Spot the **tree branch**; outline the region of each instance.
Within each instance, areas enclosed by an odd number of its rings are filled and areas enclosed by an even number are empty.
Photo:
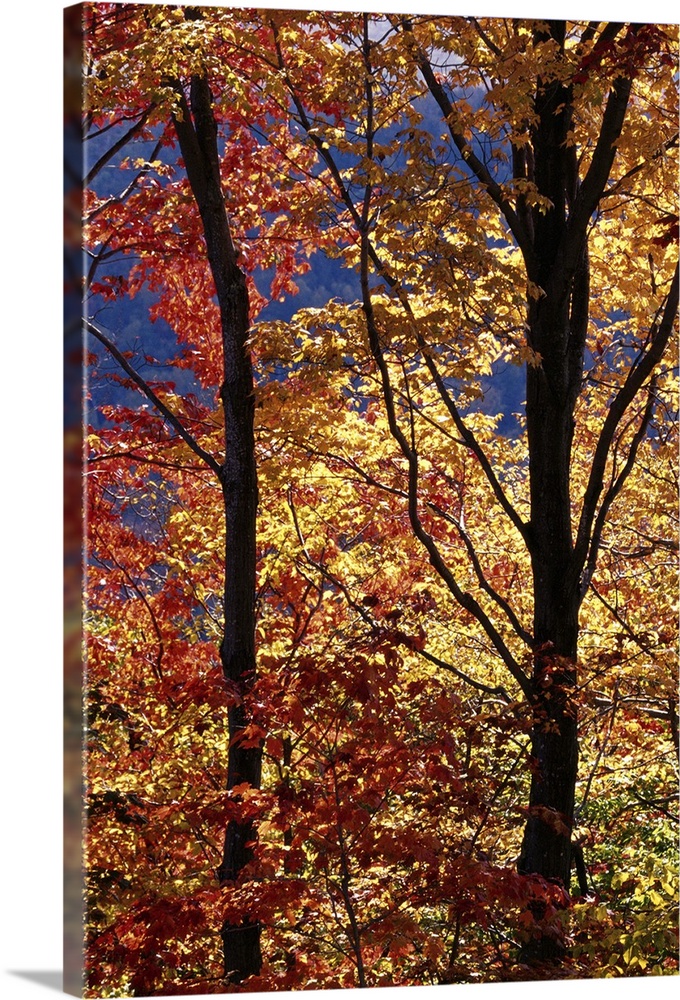
[[[650,332],[651,345],[647,351],[629,371],[624,383],[612,401],[600,433],[593,457],[590,474],[584,497],[572,558],[571,575],[574,584],[580,576],[591,548],[593,537],[591,533],[599,499],[603,489],[605,470],[612,442],[618,427],[628,408],[662,357],[672,333],[678,306],[678,286],[679,274],[677,265],[663,311],[658,314]]]
[[[581,598],[584,597],[594,572],[601,544],[601,539],[607,516],[613,502],[623,487],[634,466],[638,448],[647,431],[653,413],[655,384],[653,379],[648,391],[648,398],[641,422],[632,439],[626,461],[620,473],[611,484],[604,497],[598,511],[591,537],[587,560],[581,583]]]
[[[122,203],[127,199],[143,176],[150,172],[151,168],[151,164],[156,158],[162,146],[161,141],[158,141],[150,154],[149,161],[142,166],[125,188],[119,195],[108,198],[100,204],[89,214],[83,220],[84,223],[89,223],[114,203]]]
[[[680,133],[676,132],[673,136],[664,143],[660,148],[655,151],[649,159],[644,159],[634,167],[631,168],[624,174],[610,187],[601,194],[600,202],[617,194],[621,186],[628,180],[643,170],[651,160],[655,160],[662,156],[669,150],[678,145],[680,137]]]
[[[125,458],[129,459],[133,462],[147,464],[163,468],[173,469],[179,471],[203,473],[204,469],[203,466],[191,465],[167,461],[156,458],[152,458],[139,454],[135,448],[127,450],[103,452],[99,454],[87,457],[87,465],[90,466],[103,461]],[[142,445],[139,447],[150,447]]]
[[[111,550],[108,544],[104,542],[99,533],[95,531],[95,536],[106,549],[107,556],[123,574],[132,588],[144,604],[149,615],[156,638],[158,647],[155,662],[151,664],[154,675],[159,682],[164,679],[163,666],[163,660],[165,653],[163,637],[157,618],[146,596],[139,585],[135,581],[127,569],[120,563]]]
[[[507,600],[492,587],[485,575],[474,547],[463,525],[463,516],[461,510],[461,516],[456,526],[458,533],[466,548],[481,589],[498,605],[505,614],[512,627],[520,639],[530,648],[533,644],[533,637],[521,624],[517,616]]]
[[[441,398],[450,414],[458,431],[464,443],[473,453],[479,462],[493,493],[502,509],[521,536],[529,550],[531,549],[531,540],[528,527],[523,521],[508,499],[496,475],[486,454],[477,440],[475,435],[465,423],[432,358],[429,350],[420,333],[417,332],[418,342],[428,369],[434,381]]]
[[[380,634],[380,626],[371,616],[367,610],[354,600],[348,589],[341,580],[319,561],[314,559],[307,549],[306,542],[302,533],[292,495],[292,489],[288,489],[287,499],[297,537],[303,553],[308,563],[322,575],[320,576],[338,589],[343,595],[348,605],[356,611],[362,619],[370,628],[373,633]],[[438,667],[452,674],[470,686],[491,695],[499,695],[509,704],[513,700],[502,686],[492,687],[474,679],[467,674],[440,658],[424,649],[409,645],[409,649]]]
[[[511,653],[502,637],[474,597],[459,586],[453,574],[442,557],[436,542],[423,526],[418,510],[419,501],[418,496],[419,464],[417,451],[410,444],[398,424],[389,370],[383,354],[374,314],[368,278],[369,241],[368,234],[365,230],[361,235],[361,281],[363,308],[366,319],[369,345],[380,375],[389,428],[408,463],[408,513],[413,533],[427,551],[433,567],[461,606],[471,614],[480,624],[508,669],[527,697],[531,697],[531,682]],[[469,433],[463,424],[462,436]]]
[[[462,681],[475,689],[491,695],[499,695],[507,704],[511,704],[513,700],[503,686],[492,687],[474,679],[457,668],[424,649],[414,649],[416,653],[433,664],[446,671],[451,673]]]
[[[355,207],[332,154],[319,137],[310,132],[312,125],[286,71],[282,52],[277,39],[277,49],[281,71],[286,73],[288,87],[298,112],[298,119],[313,141],[319,155],[327,165],[335,181],[340,198],[350,212],[362,242],[362,254],[367,253],[377,272],[400,302],[410,320],[419,348],[440,395],[464,443],[476,456],[499,504],[521,536],[529,549],[530,537],[528,529],[508,499],[475,435],[465,424],[455,403],[447,389],[444,381],[431,356],[428,346],[418,328],[407,295],[396,278],[390,274],[368,236],[366,193],[370,191],[370,185],[366,185],[364,197],[364,209],[361,215]],[[381,381],[384,372],[379,363]]]
[[[413,22],[405,16],[401,21],[404,32],[410,36],[410,43],[414,57],[430,92],[440,109],[452,138],[465,164],[501,211],[522,253],[530,273],[534,272],[534,258],[532,242],[525,226],[510,202],[505,196],[500,186],[493,178],[485,165],[476,155],[464,135],[456,126],[459,115],[454,105],[437,79],[427,55],[413,35]]]
[[[151,104],[141,115],[128,131],[109,148],[90,169],[85,175],[83,179],[83,186],[87,187],[97,175],[106,165],[134,136],[140,132],[148,119],[155,105]]]
[[[159,412],[171,425],[193,452],[220,478],[221,474],[221,467],[214,457],[202,448],[171,410],[164,404],[145,380],[135,371],[115,345],[103,332],[90,321],[86,319],[85,327],[109,352],[142,392],[153,404]]]
[[[361,213],[356,209],[328,146],[314,133],[312,124],[288,73],[275,24],[271,24],[280,70],[284,75],[300,123],[312,140],[319,156],[327,166],[337,186],[338,194],[350,213],[360,237],[360,272],[363,307],[366,319],[370,349],[379,372],[390,430],[408,463],[408,511],[412,529],[429,554],[431,563],[461,605],[473,615],[481,625],[511,673],[526,695],[530,697],[530,682],[493,624],[475,599],[461,589],[443,559],[433,538],[425,531],[418,513],[418,455],[399,427],[389,371],[383,354],[373,312],[372,299],[369,287],[369,258],[399,299],[414,325],[427,364],[462,437],[478,458],[497,498],[526,542],[528,537],[527,529],[506,497],[487,459],[471,431],[464,425],[456,407],[446,390],[443,382],[416,327],[408,299],[397,280],[388,273],[369,237],[368,214],[371,191],[370,180],[365,186]],[[370,51],[364,38],[363,52],[366,75],[368,119],[367,130],[367,148],[370,152],[375,130],[371,120],[372,96]]]
[[[618,76],[609,95],[595,149],[590,165],[577,193],[570,212],[561,247],[558,251],[557,262],[553,272],[564,287],[568,288],[579,262],[588,225],[603,193],[616,155],[616,145],[621,133],[626,114],[632,86],[632,78]]]

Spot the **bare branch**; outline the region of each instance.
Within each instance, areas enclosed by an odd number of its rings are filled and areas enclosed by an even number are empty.
[[[513,700],[503,686],[492,687],[476,680],[440,658],[423,649],[417,649],[414,651],[431,663],[446,671],[451,673],[470,686],[485,693],[492,695],[499,695],[509,705]]]
[[[128,458],[133,462],[147,464],[163,468],[172,469],[178,471],[195,472],[200,473],[204,472],[204,466],[190,465],[177,462],[172,462],[146,456],[139,454],[135,448],[129,450],[111,451],[87,457],[87,465],[90,466],[104,461],[124,458]]]
[[[114,203],[118,203],[122,204],[129,196],[137,185],[141,178],[148,174],[152,168],[151,165],[156,158],[163,144],[159,140],[156,144],[149,157],[149,159],[138,171],[120,195],[115,196],[108,198],[83,219],[84,223],[90,222]]]

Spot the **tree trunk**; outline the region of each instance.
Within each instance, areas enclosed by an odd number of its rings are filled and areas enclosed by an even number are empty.
[[[579,594],[569,581],[572,550],[569,487],[569,464],[572,428],[571,404],[559,390],[560,376],[542,350],[543,359],[541,369],[530,369],[527,381],[527,423],[530,449],[532,566],[534,587],[534,636],[532,757],[533,763],[529,808],[520,861],[520,870],[560,884],[569,892],[571,860],[571,841],[578,754],[576,706],[571,696],[577,680],[576,670]],[[545,935],[525,946],[524,959],[539,960],[557,958],[563,949],[560,943]]]
[[[589,291],[585,232],[580,249],[580,265],[572,275],[565,274],[561,256],[567,225],[567,205],[575,198],[576,171],[566,137],[570,122],[570,93],[561,82],[538,83],[536,102],[537,120],[533,136],[535,182],[540,192],[550,198],[552,210],[533,213],[535,269],[529,276],[538,287],[530,294],[528,311],[529,345],[540,357],[540,364],[527,366],[527,430],[529,453],[531,518],[530,531],[534,602],[533,725],[531,738],[533,763],[529,808],[519,865],[523,873],[540,875],[570,891],[571,843],[578,755],[577,714],[572,695],[576,683],[579,595],[571,570],[573,551],[571,521],[570,468],[574,408],[581,384]],[[562,943],[546,934],[526,943],[522,957],[529,962],[556,959],[564,952]],[[564,22],[551,22],[550,37],[564,44]]]
[[[530,448],[532,559],[534,590],[534,635],[532,759],[533,764],[528,815],[519,867],[523,873],[537,874],[570,890],[571,842],[578,754],[576,707],[570,696],[576,683],[576,658],[578,635],[578,593],[567,592],[571,551],[568,479],[572,415],[547,374],[552,369],[544,355],[542,369],[531,369],[528,378],[527,420]],[[558,940],[543,934],[525,945],[522,957],[527,961],[558,959],[564,948]]]
[[[669,303],[654,344],[638,367],[638,375],[619,392],[615,417],[604,430],[583,505],[576,544],[572,538],[569,472],[576,401],[581,390],[590,304],[588,249],[588,228],[609,179],[630,98],[634,69],[615,74],[602,113],[600,132],[581,179],[576,146],[569,134],[574,130],[573,73],[565,57],[566,21],[536,22],[533,41],[536,56],[545,44],[545,76],[536,79],[532,116],[526,117],[530,142],[514,148],[513,179],[522,182],[512,205],[456,123],[460,117],[422,49],[414,42],[414,53],[426,83],[448,122],[450,133],[469,170],[503,214],[523,256],[527,279],[527,344],[534,354],[527,368],[526,418],[530,473],[530,522],[523,532],[532,560],[534,612],[531,691],[533,764],[529,810],[519,865],[521,872],[538,875],[569,890],[573,815],[578,754],[576,707],[572,695],[577,683],[578,614],[585,581],[597,552],[597,538],[591,534],[608,449],[616,424],[661,355],[672,323]],[[524,949],[527,960],[558,958],[563,948],[545,934]],[[596,44],[605,52],[626,26],[613,21],[601,29]],[[595,22],[584,31],[581,41],[598,33]],[[405,30],[413,31],[409,20],[403,20]]]
[[[208,80],[204,77],[192,77],[189,108],[181,85],[175,83],[180,109],[174,121],[191,188],[201,216],[208,256],[220,310],[223,351],[224,381],[220,392],[225,420],[225,457],[220,472],[224,503],[226,533],[224,607],[224,631],[220,654],[231,703],[228,711],[229,743],[227,789],[245,784],[258,789],[261,781],[262,743],[243,736],[250,721],[247,698],[256,677],[255,639],[256,519],[258,495],[253,426],[254,408],[252,364],[247,345],[249,322],[249,300],[245,277],[237,262],[237,253],[232,242],[221,183],[216,125]],[[260,927],[246,912],[238,923],[225,922],[221,930],[226,978],[237,983],[261,970]],[[222,885],[234,882],[252,858],[256,829],[253,821],[231,820],[226,827],[222,862],[217,872]]]

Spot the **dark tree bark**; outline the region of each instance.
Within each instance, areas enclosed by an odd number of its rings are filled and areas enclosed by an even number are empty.
[[[521,871],[559,883],[569,892],[571,863],[571,838],[578,757],[577,713],[571,694],[575,688],[579,606],[583,598],[582,571],[597,553],[597,523],[593,532],[593,520],[611,437],[607,431],[593,465],[603,469],[594,477],[592,502],[585,505],[576,546],[572,537],[570,467],[575,405],[581,389],[589,311],[587,228],[609,177],[630,94],[632,80],[624,74],[615,79],[605,107],[600,134],[588,171],[580,183],[575,147],[567,142],[573,114],[572,86],[567,78],[537,79],[530,146],[513,157],[514,177],[532,182],[552,207],[529,207],[521,194],[513,205],[458,131],[459,116],[423,50],[414,43],[415,57],[429,89],[444,114],[453,139],[471,173],[502,214],[523,255],[529,284],[527,343],[538,356],[536,365],[527,365],[527,426],[530,478],[530,524],[519,526],[532,560],[534,609],[532,677],[522,686],[533,708],[532,746],[533,764],[529,810],[519,865]],[[536,30],[534,44],[550,43],[564,53],[566,22],[551,20]],[[558,957],[561,946],[544,936],[527,947],[525,958],[540,960]],[[602,28],[599,43],[611,42],[625,26],[616,22]],[[622,400],[620,417],[629,400]],[[492,475],[486,473],[497,494]]]
[[[533,249],[527,264],[528,277],[536,286],[528,301],[529,346],[540,355],[540,365],[527,365],[526,408],[530,479],[530,547],[533,576],[534,617],[533,714],[532,743],[533,766],[529,807],[519,866],[522,872],[540,875],[569,891],[572,860],[571,840],[578,761],[577,709],[572,694],[577,682],[578,613],[582,597],[579,574],[574,572],[574,548],[571,519],[570,468],[575,406],[581,389],[589,308],[589,284],[586,224],[596,206],[612,164],[630,90],[630,80],[620,77],[615,83],[606,108],[598,151],[582,186],[578,185],[575,151],[566,141],[572,114],[571,86],[558,81],[537,81],[535,104],[537,116],[532,135],[534,180],[540,193],[550,199],[552,210],[533,212]],[[533,961],[559,958],[564,946],[545,934],[526,945],[524,957]],[[564,46],[566,24],[557,20],[534,39],[538,43],[550,39]]]
[[[225,418],[225,457],[219,471],[224,500],[226,535],[224,603],[224,631],[220,654],[230,697],[229,725],[228,790],[244,783],[258,789],[261,779],[262,744],[243,743],[243,733],[250,721],[246,699],[256,677],[255,637],[256,523],[258,493],[253,430],[254,408],[252,363],[247,345],[249,322],[249,300],[244,272],[239,268],[226,213],[220,176],[217,131],[208,79],[196,76],[191,81],[188,102],[180,84],[175,85],[180,109],[173,119],[191,188],[201,216],[208,256],[220,311],[224,369],[224,379],[220,394]],[[245,913],[240,924],[225,923],[222,929],[225,975],[234,983],[261,971],[260,926]],[[253,821],[230,820],[226,827],[223,856],[218,875],[222,884],[234,882],[253,856],[253,844],[257,834]]]
[[[527,429],[529,450],[531,519],[530,543],[533,575],[534,619],[534,646],[532,751],[534,762],[529,809],[520,864],[521,870],[558,880],[568,889],[571,864],[570,841],[578,754],[576,712],[568,696],[577,679],[575,666],[578,637],[578,594],[565,588],[572,552],[570,485],[570,464],[574,406],[581,383],[585,323],[580,323],[572,331],[570,319],[571,284],[557,279],[556,267],[567,229],[567,188],[571,151],[564,146],[570,118],[569,89],[555,80],[544,84],[539,80],[536,100],[537,122],[532,136],[534,180],[541,194],[549,198],[553,206],[549,212],[533,212],[533,281],[538,288],[529,301],[530,346],[541,358],[539,366],[527,366]],[[565,24],[551,22],[551,36],[563,45]],[[584,233],[579,251],[587,275]],[[587,287],[580,287],[577,294],[587,297]]]
[[[522,194],[512,204],[479,158],[470,150],[457,123],[461,119],[422,48],[411,38],[415,59],[470,173],[497,206],[523,255],[529,284],[527,345],[538,355],[536,365],[527,365],[526,410],[530,481],[530,522],[525,526],[509,513],[525,540],[532,562],[534,610],[532,675],[522,687],[533,709],[532,742],[533,765],[528,816],[519,863],[520,870],[558,884],[569,894],[572,857],[571,837],[578,762],[578,722],[574,698],[579,630],[579,609],[595,566],[602,529],[611,505],[626,479],[651,416],[652,391],[645,388],[664,352],[677,308],[677,273],[664,309],[650,331],[650,347],[636,361],[611,406],[593,456],[590,478],[576,531],[573,535],[570,472],[575,407],[583,382],[585,345],[590,306],[588,251],[588,227],[610,175],[629,100],[634,70],[628,65],[614,78],[604,110],[600,132],[588,170],[580,181],[575,146],[568,141],[573,115],[572,83],[563,75],[537,79],[529,146],[514,154],[514,177],[530,181],[550,204],[530,208]],[[646,391],[648,400],[621,473],[603,495],[604,473],[612,442],[631,401]],[[526,945],[523,958],[538,962],[561,957],[563,946],[545,934]],[[551,20],[536,28],[534,44],[548,43],[564,55],[566,22]],[[645,27],[613,22],[604,26],[594,44],[604,51],[624,29],[634,38]],[[585,30],[581,43],[591,42],[597,30],[593,23]],[[450,405],[458,430],[465,439],[465,429]],[[497,482],[488,470],[487,477],[498,497]],[[411,34],[411,21],[403,19],[403,28]]]

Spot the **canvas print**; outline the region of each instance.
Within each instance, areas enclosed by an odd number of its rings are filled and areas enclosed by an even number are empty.
[[[678,25],[513,18],[414,10],[412,14],[89,2],[67,10],[67,88],[81,115],[67,134],[67,151],[83,188],[70,188],[70,357],[84,374],[68,387],[72,537],[82,528],[82,553],[66,567],[72,599],[82,570],[82,703],[79,604],[73,601],[68,636],[79,682],[68,690],[68,983],[87,997],[183,996],[265,991],[677,975],[678,817],[677,593]]]

